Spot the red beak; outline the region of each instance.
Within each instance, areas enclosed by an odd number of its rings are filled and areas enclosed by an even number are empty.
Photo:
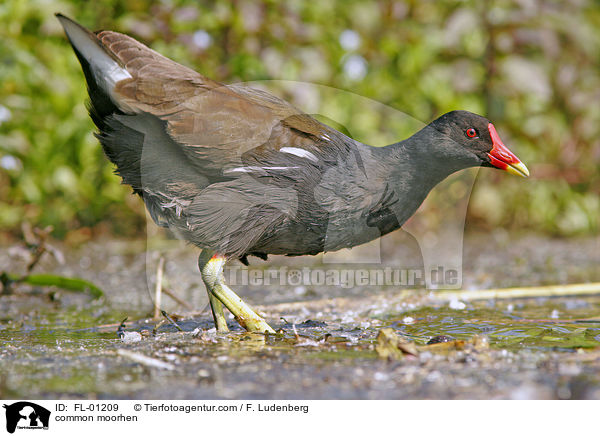
[[[510,173],[524,177],[529,177],[529,172],[526,166],[504,145],[492,123],[488,123],[488,128],[493,144],[493,148],[488,154],[491,164]]]

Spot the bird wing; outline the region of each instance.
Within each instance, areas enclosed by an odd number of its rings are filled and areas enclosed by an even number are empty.
[[[99,130],[98,136],[108,157],[117,165],[117,171],[143,198],[154,220],[202,247],[207,247],[227,255],[240,257],[247,253],[318,253],[326,246],[323,233],[330,215],[341,203],[343,210],[351,208],[345,185],[340,185],[341,172],[345,181],[364,179],[366,174],[358,143],[269,93],[241,85],[223,85],[169,59],[127,36],[109,31],[93,33],[59,13],[59,18],[83,68],[91,100],[90,113]],[[355,189],[356,195],[365,196]]]
[[[118,106],[126,113],[149,113],[166,123],[166,132],[176,142],[201,172],[210,176],[221,176],[223,172],[244,166],[243,156],[252,151],[267,153],[284,149],[288,154],[305,155],[308,166],[316,163],[314,157],[329,155],[322,148],[343,147],[346,137],[339,132],[325,125],[286,102],[266,92],[241,85],[225,85],[210,79],[157,53],[132,38],[116,32],[104,31],[97,34],[99,41],[122,65],[131,76],[117,82],[112,96]]]

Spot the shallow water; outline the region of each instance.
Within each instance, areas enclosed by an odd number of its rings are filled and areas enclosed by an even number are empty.
[[[435,291],[383,288],[351,289],[345,290],[314,287],[307,289],[269,287],[259,291],[244,286],[238,288],[243,297],[262,311],[271,325],[281,333],[267,336],[245,333],[231,320],[231,334],[218,335],[212,326],[212,318],[207,311],[194,313],[166,300],[182,332],[166,322],[153,333],[158,321],[147,318],[153,307],[146,280],[147,255],[117,244],[105,247],[108,257],[95,245],[67,254],[67,265],[41,264],[44,269],[87,278],[102,286],[107,295],[97,302],[87,296],[41,289],[20,289],[12,295],[0,295],[0,398],[90,398],[291,399],[530,398],[600,398],[600,295],[447,302],[438,298]],[[539,241],[528,255],[535,274],[527,277],[514,258],[504,252],[505,267],[501,273],[487,264],[494,249],[486,239],[464,273],[471,288],[505,285],[508,270],[524,278],[519,284],[539,285],[566,270],[568,279],[596,280],[594,244]],[[377,351],[378,333],[389,326],[401,337],[418,345],[418,353],[396,360],[382,359]],[[166,270],[177,277],[177,284],[202,303],[199,277],[187,255],[180,265],[176,255]],[[448,346],[427,346],[430,339],[445,335]],[[119,323],[127,316],[125,339],[118,336]],[[81,262],[86,255],[93,260]]]
[[[600,346],[600,297],[590,297],[520,299],[511,301],[470,303],[464,310],[456,310],[446,307],[436,309],[428,307],[404,313],[400,319],[394,321],[394,317],[389,318],[398,332],[408,335],[417,342],[423,343],[427,339],[441,334],[451,336],[456,339],[466,340],[475,335],[486,335],[491,347],[517,351],[529,349],[540,350],[548,349],[555,350],[570,350],[578,348],[592,348]]]

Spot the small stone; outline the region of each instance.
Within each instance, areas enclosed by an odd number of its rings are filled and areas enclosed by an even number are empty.
[[[131,331],[133,332],[125,331],[120,333],[120,338],[122,342],[127,343],[132,343],[137,342],[142,340],[142,336],[139,332]]]
[[[462,310],[466,308],[466,304],[463,302],[457,299],[452,299],[449,304],[449,306],[451,309],[458,310]]]

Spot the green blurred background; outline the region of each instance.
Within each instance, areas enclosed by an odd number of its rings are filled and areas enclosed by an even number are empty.
[[[94,127],[87,114],[84,79],[76,59],[53,13],[60,11],[92,29],[110,29],[129,34],[162,53],[219,81],[295,80],[326,85],[373,99],[425,123],[452,109],[467,109],[491,118],[504,141],[529,167],[533,177],[526,180],[493,170],[480,171],[472,194],[467,218],[469,228],[516,228],[565,236],[597,233],[600,207],[600,4],[595,0],[561,1],[350,1],[346,0],[304,1],[202,1],[100,0],[92,2],[41,0],[4,0],[0,7],[0,234],[17,235],[23,220],[36,225],[54,225],[56,237],[111,235],[136,236],[145,231],[143,206],[117,178],[93,135]],[[415,124],[348,104],[342,92],[326,98],[315,95],[311,105],[348,128],[357,139],[376,144],[389,129],[405,137],[415,132]],[[310,112],[303,104],[303,96],[278,94],[276,84],[272,91]]]

